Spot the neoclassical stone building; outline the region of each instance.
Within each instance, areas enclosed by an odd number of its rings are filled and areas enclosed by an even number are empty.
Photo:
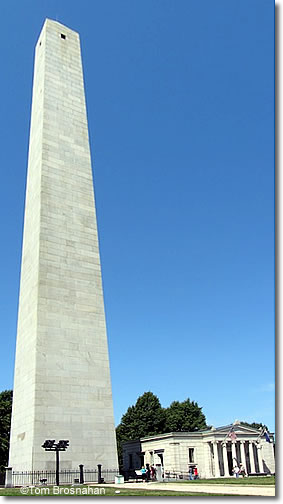
[[[165,477],[170,473],[181,474],[187,474],[190,467],[197,467],[200,478],[222,477],[231,476],[233,467],[242,463],[248,474],[259,473],[271,474],[275,473],[274,445],[274,436],[270,434],[270,442],[265,441],[265,437],[260,436],[260,431],[243,425],[236,420],[234,423],[226,426],[197,432],[182,432],[170,433],[147,437],[134,441],[128,441],[123,444],[123,463],[125,471],[135,470],[148,463],[160,466]]]

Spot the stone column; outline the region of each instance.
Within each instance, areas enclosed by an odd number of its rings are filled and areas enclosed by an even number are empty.
[[[150,465],[151,461],[151,456],[149,451],[145,451],[144,462],[145,466],[148,462]]]
[[[261,443],[257,445],[258,465],[259,463],[259,472],[262,473],[264,472],[263,462],[262,455],[262,447]]]
[[[211,446],[209,442],[208,442],[204,444],[204,465],[202,471],[201,470],[203,479],[213,477],[213,473],[212,466],[213,466],[212,453]]]
[[[237,463],[236,445],[236,442],[234,441],[232,441],[232,467],[234,467]]]
[[[12,467],[6,467],[5,470],[6,470],[5,483],[5,487],[7,488],[11,488],[13,486],[12,483]]]
[[[255,463],[253,449],[253,442],[251,441],[249,441],[249,453],[250,463],[251,473],[255,473],[256,472],[255,467]]]
[[[219,461],[218,448],[218,443],[216,442],[213,443],[214,449],[214,458],[215,472],[215,476],[216,478],[220,477]]]
[[[227,444],[225,441],[222,446],[223,446],[223,452],[224,470],[224,477],[228,477],[230,475],[229,472],[228,460],[227,453]]]
[[[162,474],[162,467],[160,463],[158,464],[156,464],[156,477],[157,481],[163,481]]]
[[[246,471],[247,471],[246,459],[245,452],[245,441],[240,441],[240,448],[241,458],[241,462],[243,465]]]

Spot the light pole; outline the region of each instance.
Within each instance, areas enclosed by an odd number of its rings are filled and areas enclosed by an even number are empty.
[[[66,451],[69,445],[69,440],[61,440],[60,439],[58,443],[55,443],[55,440],[47,440],[43,443],[42,448],[44,448],[46,452],[47,451],[55,451],[56,455],[56,485],[59,486],[59,452],[62,451]]]

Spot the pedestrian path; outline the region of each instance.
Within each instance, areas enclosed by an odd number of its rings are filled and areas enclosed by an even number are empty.
[[[275,496],[275,486],[271,485],[234,485],[214,484],[210,485],[193,483],[194,484],[186,483],[151,483],[153,482],[145,483],[139,482],[141,483],[135,483],[113,484],[105,486],[106,489],[109,486],[121,489],[136,489],[141,490],[146,489],[147,491],[154,490],[162,490],[184,492],[207,493],[224,494],[254,496],[261,496],[270,497]]]

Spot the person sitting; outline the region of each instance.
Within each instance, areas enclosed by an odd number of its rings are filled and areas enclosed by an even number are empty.
[[[246,472],[244,467],[243,464],[240,464],[239,472],[239,476],[240,474],[243,478],[244,477],[246,476]]]
[[[239,465],[235,465],[233,469],[233,473],[236,478],[240,477],[239,476],[239,472],[240,470],[238,466]]]

